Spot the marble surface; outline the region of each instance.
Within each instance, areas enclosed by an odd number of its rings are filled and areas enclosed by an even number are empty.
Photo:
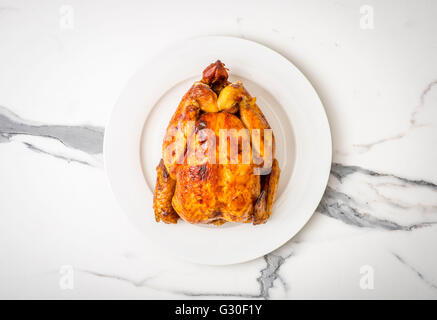
[[[69,1],[67,6],[58,1],[0,1],[0,246],[0,298],[123,298],[139,299],[162,298],[232,298],[287,299],[320,298],[437,298],[437,37],[437,3],[432,1],[296,1],[246,2],[222,1],[219,6],[212,2]],[[138,67],[174,42],[201,35],[231,35],[257,41],[276,50],[294,62],[312,82],[324,103],[332,129],[334,155],[329,185],[316,213],[306,227],[284,246],[262,258],[242,264],[220,267],[194,265],[163,255],[132,226],[113,198],[103,170],[102,149],[104,127],[112,107],[125,84]],[[374,29],[361,28],[362,5],[370,5],[374,14]],[[73,286],[62,286],[66,267],[74,277]],[[362,284],[373,275],[373,286]]]

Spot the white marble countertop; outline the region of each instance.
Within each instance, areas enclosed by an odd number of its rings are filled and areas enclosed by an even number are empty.
[[[290,299],[315,298],[437,298],[437,37],[437,2],[431,1],[273,1],[264,3],[224,1],[219,3],[200,1],[167,2],[125,1],[68,1],[68,7],[57,1],[24,1],[0,0],[0,266],[0,298],[239,298]],[[164,255],[138,233],[118,206],[109,188],[102,165],[102,144],[104,128],[112,107],[125,84],[138,67],[172,43],[200,35],[231,35],[257,41],[281,53],[295,63],[313,83],[325,105],[332,130],[334,151],[332,173],[325,196],[311,221],[292,241],[265,257],[247,263],[222,267],[193,265]],[[369,11],[369,5],[374,14],[373,29],[362,19]]]

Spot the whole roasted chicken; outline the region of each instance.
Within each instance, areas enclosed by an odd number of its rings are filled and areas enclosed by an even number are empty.
[[[168,126],[163,143],[162,158],[157,168],[157,178],[154,197],[154,209],[156,221],[162,221],[166,223],[177,223],[179,218],[194,224],[199,223],[220,225],[226,222],[235,222],[259,224],[265,223],[271,214],[277,188],[280,172],[278,162],[275,158],[275,142],[271,128],[256,102],[245,89],[240,81],[232,83],[228,82],[228,73],[223,63],[218,60],[207,67],[203,72],[202,80],[194,83],[183,97]]]

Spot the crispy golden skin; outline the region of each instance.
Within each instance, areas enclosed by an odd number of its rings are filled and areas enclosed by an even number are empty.
[[[173,208],[171,204],[171,200],[174,194],[176,184],[175,180],[171,178],[167,171],[162,158],[159,164],[156,169],[157,171],[157,180],[155,188],[154,201],[153,207],[154,205],[155,218],[157,222],[162,221],[166,223],[176,223],[179,217]]]
[[[275,198],[277,190],[280,172],[278,161],[274,158],[270,174],[264,178],[262,190],[256,202],[255,207],[253,218],[253,224],[256,225],[260,224],[265,223],[272,213],[272,208]]]
[[[196,82],[184,96],[170,122],[167,128],[162,150],[164,163],[171,177],[175,180],[177,163],[183,162],[186,150],[186,144],[191,132],[191,123],[194,123],[197,119],[201,110],[205,112],[214,112],[218,111],[217,104],[217,97],[214,91],[211,90],[208,85],[201,82]]]
[[[213,141],[219,142],[214,145],[209,145],[202,135],[195,141],[191,141],[195,150],[200,150],[200,157],[196,159],[190,159],[189,163],[180,165],[176,175],[176,188],[172,203],[179,216],[190,223],[210,223],[220,220],[236,222],[247,222],[251,221],[253,210],[253,205],[260,191],[260,176],[252,174],[254,165],[250,162],[246,164],[241,164],[242,156],[240,149],[235,154],[238,158],[238,163],[231,165],[230,139],[223,140],[227,147],[221,150],[220,129],[237,129],[233,138],[238,139],[238,133],[242,134],[248,142],[250,138],[245,130],[237,132],[244,127],[240,119],[234,115],[225,112],[223,113],[206,113],[200,116],[196,123],[195,130],[199,128],[211,130]],[[209,148],[216,148],[215,157],[215,163],[207,162]],[[219,163],[219,156],[226,157],[228,164]]]
[[[261,159],[267,159],[266,167],[270,168],[274,157],[275,147],[274,136],[269,137],[265,136],[265,130],[271,128],[261,110],[256,103],[256,99],[251,97],[247,91],[243,86],[241,81],[237,81],[225,87],[221,92],[218,98],[218,109],[230,112],[235,112],[236,107],[239,110],[241,119],[246,128],[250,130],[251,137],[255,136],[259,138],[252,142],[252,146],[255,150],[260,162],[258,163],[261,167],[265,165]],[[272,153],[270,154],[265,154],[265,150]],[[268,145],[265,148],[264,144]]]
[[[244,88],[241,82],[229,83],[226,68],[219,60],[205,68],[201,82],[195,82],[182,99],[167,128],[163,144],[163,159],[157,169],[157,181],[155,192],[154,205],[156,220],[168,223],[176,223],[179,216],[189,223],[211,223],[220,225],[226,222],[236,222],[260,224],[265,222],[271,214],[271,210],[275,197],[279,176],[279,165],[274,156],[274,138],[265,136],[263,130],[271,128],[255,101]],[[274,163],[265,176],[254,174],[256,168],[264,167],[265,163],[264,144],[273,144],[270,156]],[[251,134],[254,129],[259,129],[260,137],[254,141]],[[256,156],[252,157],[252,149],[264,160],[256,162]],[[231,140],[238,141],[238,148],[231,150]],[[221,129],[227,129],[227,135],[222,136]]]

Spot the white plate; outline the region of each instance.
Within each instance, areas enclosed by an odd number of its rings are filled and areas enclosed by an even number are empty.
[[[201,264],[222,265],[243,262],[265,255],[288,241],[303,227],[313,214],[325,190],[331,166],[331,138],[329,126],[323,106],[314,88],[301,72],[289,61],[271,49],[250,41],[231,37],[204,37],[187,41],[167,51],[138,71],[125,88],[113,110],[105,131],[104,146],[105,168],[113,191],[121,206],[134,223],[152,243],[184,259]],[[276,156],[282,169],[277,196],[272,215],[266,224],[255,226],[251,224],[228,224],[218,227],[192,225],[180,220],[175,226],[155,222],[152,204],[156,174],[155,168],[161,157],[161,145],[167,125],[181,98],[195,80],[200,79],[203,69],[219,58],[230,70],[230,80],[241,79],[266,116],[274,131],[276,142]]]

